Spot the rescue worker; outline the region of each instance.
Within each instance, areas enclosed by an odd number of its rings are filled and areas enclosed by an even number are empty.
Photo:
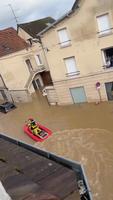
[[[38,136],[41,131],[41,130],[38,126],[34,119],[32,118],[29,119],[30,123],[28,123],[28,127],[29,126],[31,130],[34,135]]]

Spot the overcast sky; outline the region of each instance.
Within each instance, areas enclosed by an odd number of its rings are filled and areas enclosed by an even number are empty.
[[[75,1],[76,0],[0,0],[0,29],[2,29],[13,26],[14,28],[16,24],[11,9],[8,5],[9,4],[11,4],[17,17],[18,23],[22,23],[32,21],[41,18],[49,16],[51,16],[56,19],[64,14],[71,9],[72,6]]]

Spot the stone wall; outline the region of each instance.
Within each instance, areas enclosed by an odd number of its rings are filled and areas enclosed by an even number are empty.
[[[62,81],[55,82],[54,85],[57,95],[57,100],[59,105],[66,104],[73,104],[73,100],[69,89],[71,88],[82,87],[82,86],[84,87],[87,99],[87,102],[95,102],[100,101],[100,97],[97,89],[96,88],[96,83],[99,82],[101,83],[100,92],[102,101],[107,101],[107,95],[105,87],[105,83],[113,81],[113,71],[108,71],[110,72],[105,71],[107,72],[101,73],[90,75],[84,76],[77,78],[77,77],[75,78]]]
[[[32,98],[30,94],[27,90],[10,90],[10,93],[14,102],[28,102],[32,100]]]

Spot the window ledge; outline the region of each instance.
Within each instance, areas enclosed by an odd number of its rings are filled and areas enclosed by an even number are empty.
[[[112,27],[109,31],[110,32],[103,33],[105,32],[98,32],[98,36],[99,38],[108,36],[113,34],[112,28],[113,29]]]
[[[71,46],[71,40],[69,40],[63,43],[59,43],[61,49],[64,48]],[[66,42],[69,42],[67,45]]]
[[[38,68],[39,67],[45,66],[42,64],[37,64]]]
[[[78,75],[80,75],[80,71],[75,71],[77,72],[67,73],[66,72],[66,77],[72,77]]]
[[[104,70],[111,70],[109,69],[113,70],[113,66],[109,66],[103,65],[105,66],[102,66]]]

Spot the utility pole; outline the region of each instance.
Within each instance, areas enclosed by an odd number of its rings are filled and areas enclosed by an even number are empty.
[[[10,8],[14,17],[16,24],[17,26],[18,22],[17,17],[14,10],[12,6],[12,4],[8,4],[8,5]]]

